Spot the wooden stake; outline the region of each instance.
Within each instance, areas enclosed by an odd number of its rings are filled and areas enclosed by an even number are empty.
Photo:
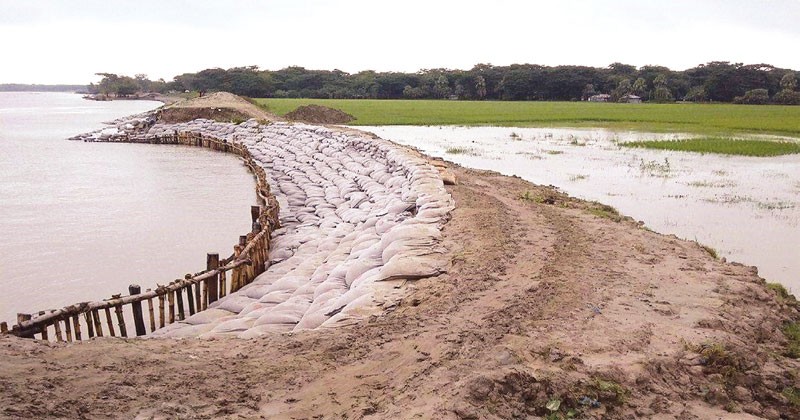
[[[153,304],[152,299],[147,299],[150,324],[150,329],[151,333],[156,330],[156,327],[154,313],[154,308]],[[150,289],[147,290],[150,291]]]
[[[145,324],[143,318],[142,305],[141,301],[136,301],[131,303],[131,307],[133,315],[134,320],[134,324],[136,336],[142,336],[146,334]],[[129,285],[129,295],[133,296],[141,293],[141,287],[138,285]]]
[[[222,271],[219,275],[219,288],[220,298],[226,296],[227,292],[227,290],[226,271]]]
[[[54,327],[56,336],[56,340],[59,342],[64,342],[63,337],[60,325],[60,322],[61,321],[57,320],[53,323]]]
[[[169,324],[171,324],[175,322],[175,303],[174,292],[172,291],[168,291],[169,314]]]
[[[185,288],[187,297],[189,312],[190,316],[195,314],[195,302],[191,285],[190,285]]]
[[[87,332],[90,339],[94,337],[94,329],[92,321],[89,312],[85,312],[84,314],[84,318],[87,324]]]
[[[218,300],[219,294],[218,290],[219,280],[219,275],[215,275],[205,281],[208,291],[208,305]],[[206,267],[208,271],[215,270],[219,267],[219,253],[208,253],[207,256],[207,267]]]
[[[115,311],[117,319],[120,332],[120,336],[123,337],[127,338],[128,337],[124,318],[121,305],[117,305],[116,307],[115,305]]]
[[[72,331],[70,322],[69,318],[65,318],[64,321],[65,327],[65,331],[67,342],[72,342],[73,340],[72,335]]]
[[[80,328],[80,324],[78,315],[73,315],[72,319],[74,328],[75,336],[76,341],[80,341],[82,340]]]
[[[165,324],[165,312],[164,308],[165,302],[165,298],[163,294],[158,296],[159,300],[159,328],[164,328]]]
[[[182,322],[185,318],[184,307],[184,303],[183,298],[182,289],[177,289],[175,292],[176,296],[178,312],[178,320]]]
[[[7,332],[8,334],[8,329],[7,322],[0,322],[0,333],[6,334]]]
[[[94,322],[95,328],[96,333],[97,337],[103,337],[103,334],[102,327],[98,311],[97,310],[93,310],[92,312],[91,310],[91,315]]]
[[[111,312],[109,308],[105,308],[104,313],[105,311],[106,320],[109,332],[110,337],[114,337],[116,336],[114,327],[112,319]]]

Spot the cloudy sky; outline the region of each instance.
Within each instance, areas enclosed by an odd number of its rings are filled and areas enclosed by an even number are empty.
[[[800,0],[526,0],[461,1],[409,0],[397,1],[349,0],[148,0],[126,1],[104,0],[0,0],[0,83],[85,83],[98,80],[93,73],[108,72],[131,75],[138,73],[168,80],[178,74],[210,68],[254,65],[273,70],[293,65],[316,69],[414,71],[426,68],[470,68],[477,63],[507,64],[521,63],[605,66],[617,61],[635,65],[657,64],[680,70],[713,60],[768,64],[800,70]]]

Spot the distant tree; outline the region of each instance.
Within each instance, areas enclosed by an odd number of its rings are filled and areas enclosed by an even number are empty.
[[[653,101],[662,103],[666,102],[670,102],[674,100],[674,98],[667,86],[667,79],[665,75],[659,74],[654,80],[653,84],[654,84],[655,89],[652,96]]]
[[[753,105],[767,104],[769,101],[769,94],[767,89],[754,89],[746,92],[743,96],[734,98],[734,103],[745,104],[755,104]]]
[[[780,84],[781,90],[785,90],[794,91],[797,85],[797,80],[794,72],[788,72],[780,79]]]
[[[641,77],[638,77],[632,86],[632,93],[641,97],[645,97],[647,92],[647,83],[645,79]]]
[[[773,102],[784,105],[800,105],[800,92],[784,89],[779,92],[773,97]]]
[[[696,86],[692,87],[684,97],[684,101],[699,102],[703,102],[707,101],[707,97],[704,86]]]
[[[626,78],[621,80],[618,84],[616,88],[612,91],[611,96],[612,101],[622,101],[626,100],[626,97],[631,94],[632,90],[632,86],[630,80]]]
[[[596,95],[597,93],[593,84],[589,83],[590,84],[586,84],[583,90],[582,95],[582,100],[587,100],[592,96]]]
[[[434,93],[437,98],[445,98],[449,96],[451,91],[448,79],[443,73],[437,79],[434,85]]]
[[[476,95],[478,99],[485,99],[487,92],[486,82],[484,77],[480,75],[475,77],[475,85]]]

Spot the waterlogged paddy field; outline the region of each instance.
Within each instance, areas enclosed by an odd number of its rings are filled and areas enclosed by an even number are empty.
[[[432,156],[438,156],[468,167],[493,170],[508,175],[516,175],[537,184],[554,185],[571,195],[612,205],[622,213],[644,221],[647,227],[662,233],[672,234],[713,247],[721,257],[759,267],[760,275],[770,281],[781,282],[796,293],[800,291],[800,153],[767,158],[694,153],[621,147],[620,142],[661,139],[670,140],[692,137],[684,134],[662,134],[609,131],[604,129],[510,128],[501,127],[382,126],[360,128],[403,144],[415,147]]]
[[[328,99],[270,99],[255,100],[277,115],[283,115],[302,105],[317,104],[339,109],[352,115],[357,119],[350,124],[359,126],[392,125],[483,125],[519,127],[561,126],[566,127],[600,127],[629,130],[667,132],[687,132],[710,135],[726,135],[742,133],[754,133],[773,134],[800,137],[800,107],[720,104],[630,104],[575,102],[452,101],[442,100],[350,100]]]

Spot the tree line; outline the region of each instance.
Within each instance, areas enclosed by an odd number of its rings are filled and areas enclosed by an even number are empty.
[[[171,81],[152,81],[142,74],[130,77],[106,73],[97,73],[104,78],[96,85],[89,85],[90,92],[123,96],[139,92],[170,92],[197,91],[203,94],[210,91],[226,91],[249,97],[358,99],[448,99],[471,100],[536,100],[579,101],[601,93],[609,94],[612,101],[623,100],[629,95],[637,95],[646,101],[665,102],[680,100],[699,102],[711,101],[715,102],[800,104],[800,93],[796,91],[799,72],[766,64],[748,64],[714,61],[682,71],[674,71],[664,66],[633,66],[616,62],[604,68],[581,66],[546,66],[531,64],[516,64],[505,66],[478,64],[469,70],[427,69],[412,73],[363,71],[353,74],[337,70],[312,70],[295,66],[275,71],[262,70],[255,66],[226,69],[216,68],[178,75]]]

